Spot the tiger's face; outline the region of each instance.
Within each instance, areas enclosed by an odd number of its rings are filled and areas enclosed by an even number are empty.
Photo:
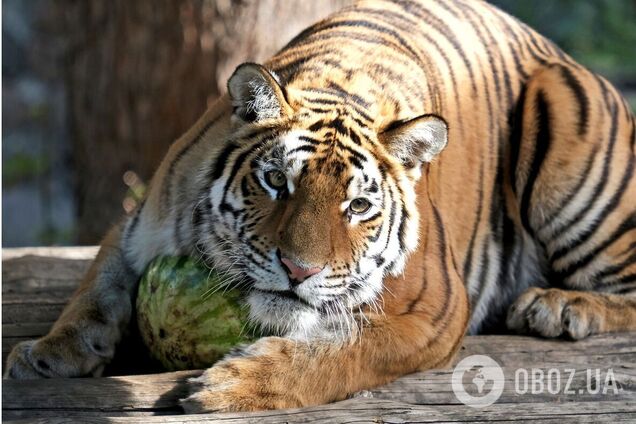
[[[214,245],[207,249],[220,257],[215,259],[247,287],[251,317],[260,324],[276,332],[298,337],[307,337],[318,329],[327,330],[342,326],[355,308],[368,304],[373,305],[382,291],[383,276],[401,274],[408,254],[418,245],[418,218],[414,189],[423,156],[444,146],[429,146],[424,153],[405,143],[412,141],[397,133],[378,134],[354,111],[348,113],[339,107],[319,114],[309,106],[292,109],[285,101],[281,90],[273,76],[256,64],[240,67],[230,81],[229,89],[235,108],[235,128],[214,167],[214,179],[208,194],[212,209],[213,230],[207,242]],[[425,117],[426,135],[430,139],[443,136],[445,145],[445,124],[437,118]],[[413,138],[422,127],[411,123],[407,136]],[[400,137],[401,148],[391,147]]]

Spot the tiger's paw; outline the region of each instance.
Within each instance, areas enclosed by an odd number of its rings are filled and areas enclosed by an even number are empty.
[[[519,333],[526,334],[536,334],[544,337],[553,338],[563,336],[576,340],[582,339],[599,331],[603,311],[599,308],[594,294],[556,289],[544,289],[533,287],[524,292],[509,308],[507,318],[507,327]]]
[[[102,331],[81,332],[79,329],[71,327],[61,327],[54,332],[38,340],[25,341],[15,346],[8,357],[4,375],[5,379],[29,379],[92,376],[100,376],[106,363],[114,356],[114,343],[107,344],[102,338],[97,339]]]
[[[181,400],[181,405],[186,413],[257,411],[261,410],[294,408],[303,406],[294,389],[295,381],[291,364],[294,345],[289,340],[275,337],[266,337],[244,348],[235,349],[222,360],[206,371],[199,377],[189,380],[191,391],[190,396]]]

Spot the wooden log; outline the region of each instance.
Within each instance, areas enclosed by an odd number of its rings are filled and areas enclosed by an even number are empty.
[[[92,260],[97,254],[99,246],[81,246],[77,247],[38,247],[10,248],[2,249],[2,261],[29,256],[36,256],[45,258],[47,257],[61,259]]]
[[[62,410],[64,414],[76,416],[101,414],[114,415],[144,415],[169,411],[179,413],[178,400],[186,395],[188,391],[186,383],[187,378],[200,375],[201,371],[184,371],[160,374],[97,378],[62,379],[21,381],[7,380],[3,382],[3,418],[11,418],[17,415],[28,416],[36,415],[52,416],[59,415]]]
[[[372,399],[352,399],[331,404],[301,409],[269,411],[250,413],[233,413],[169,416],[115,417],[83,417],[81,421],[85,423],[219,423],[230,424],[237,423],[272,424],[296,422],[347,423],[373,422],[378,423],[440,423],[469,422],[473,423],[488,422],[524,422],[530,420],[534,422],[574,423],[632,422],[636,417],[636,407],[633,402],[615,401],[598,403],[582,402],[574,402],[566,404],[549,403],[497,404],[481,409],[472,408],[464,405],[413,405],[401,402]],[[67,418],[45,418],[14,421],[21,423],[47,423],[58,424],[76,422],[71,416]]]
[[[5,381],[7,392],[3,399],[3,407],[11,409],[18,409],[28,405],[35,405],[39,408],[53,408],[87,410],[95,407],[94,397],[103,392],[104,396],[100,401],[99,408],[113,410],[126,409],[127,405],[133,404],[140,409],[165,408],[177,406],[177,397],[186,393],[185,382],[187,378],[199,375],[201,371],[196,370],[146,375],[137,375],[101,378],[34,380],[25,385],[19,381]],[[636,369],[634,365],[612,368],[598,365],[583,367],[577,364],[548,364],[530,363],[522,367],[503,367],[505,389],[500,400],[505,401],[519,400],[515,388],[515,371],[519,368],[523,368],[528,370],[539,369],[546,373],[551,369],[558,370],[563,380],[573,374],[573,379],[569,385],[570,394],[564,393],[566,381],[561,381],[561,390],[555,395],[548,392],[533,394],[522,402],[538,402],[552,399],[586,401],[609,399],[616,400],[636,399]],[[451,380],[452,370],[440,370],[415,373],[403,377],[392,383],[366,392],[366,396],[383,399],[398,400],[416,404],[459,403],[452,395]],[[606,393],[588,393],[588,369],[601,369],[601,381],[608,370],[612,369],[618,389],[617,394],[610,390]],[[590,373],[594,381],[594,371]],[[603,380],[599,386],[603,388]],[[597,385],[593,380],[590,384]],[[172,395],[166,397],[166,392]]]
[[[39,247],[28,248],[3,249],[2,254],[2,332],[3,336],[2,355],[3,364],[14,345],[22,341],[37,338],[45,335],[58,317],[87,270],[98,251],[98,247]]]
[[[5,381],[3,389],[3,415],[6,419],[21,416],[55,416],[62,411],[66,414],[77,416],[104,414],[113,415],[142,415],[170,411],[174,413],[179,411],[178,400],[188,394],[186,379],[200,374],[200,370],[168,373],[91,379],[65,379],[22,381]],[[503,367],[504,377],[504,390],[498,402],[503,403],[596,402],[631,402],[636,412],[636,363],[611,368],[614,380],[609,385],[605,380],[611,367],[599,364],[583,367],[579,364],[545,364],[541,362],[529,362],[522,367],[531,374],[533,368],[542,370],[544,389],[534,394],[530,385],[515,384],[517,367]],[[403,377],[388,385],[364,392],[366,398],[389,400],[421,405],[460,405],[451,388],[452,369],[417,373]],[[548,382],[548,372],[552,368],[560,380]],[[598,381],[595,369],[600,369]]]
[[[69,298],[56,296],[56,294],[71,293],[75,290],[97,252],[96,248],[37,248],[33,250],[38,254],[31,253],[31,249],[3,249],[2,285],[3,303],[27,300],[34,296],[46,297],[63,301]]]

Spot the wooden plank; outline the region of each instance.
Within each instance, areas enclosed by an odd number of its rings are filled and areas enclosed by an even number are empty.
[[[527,366],[533,364],[544,366],[571,364],[577,364],[581,366],[606,368],[610,366],[623,367],[636,364],[636,333],[615,334],[595,336],[579,342],[571,342],[560,340],[554,341],[521,336],[473,336],[465,338],[464,345],[459,354],[459,358],[474,354],[487,354],[503,366],[513,367],[518,366]],[[44,335],[53,321],[47,323],[11,324],[3,324],[3,362],[15,344]],[[121,374],[116,366],[110,368],[109,374]],[[130,352],[117,355],[121,365],[121,355],[129,356]],[[50,311],[48,315],[55,316],[59,312]]]
[[[55,321],[61,312],[66,303],[59,303],[55,302],[49,303],[35,303],[25,302],[16,304],[11,303],[7,304],[3,304],[2,316],[3,324],[28,323],[51,323]]]
[[[481,409],[477,409],[462,405],[412,405],[400,402],[372,399],[352,399],[327,405],[301,409],[270,411],[251,413],[235,413],[188,415],[129,417],[83,417],[81,421],[87,423],[220,423],[228,424],[239,423],[269,424],[310,422],[331,423],[356,423],[365,422],[388,423],[407,423],[418,422],[423,423],[490,422],[495,421],[500,422],[577,423],[632,422],[636,417],[636,403],[616,401],[598,403],[586,402],[558,403],[497,404]],[[57,417],[15,421],[22,423],[47,423],[58,424],[76,422],[73,417]]]
[[[153,413],[164,411],[179,411],[178,400],[187,394],[186,380],[191,377],[200,375],[201,371],[185,371],[150,375],[143,375],[97,378],[34,380],[28,382],[7,380],[3,382],[3,418],[12,416],[12,411],[20,411],[23,416],[29,411],[55,415],[62,411],[76,415],[89,415],[93,413],[109,413],[113,415],[129,415]]]
[[[2,278],[3,282],[3,295],[22,295],[41,293],[47,294],[51,291],[73,291],[76,287],[90,265],[91,260],[65,259],[29,255],[13,259],[3,260]]]
[[[2,332],[3,336],[2,351],[3,364],[14,345],[22,341],[40,337],[46,334],[74,292],[97,252],[97,247],[74,247],[56,248],[23,248],[2,250],[3,265],[2,270]]]
[[[20,381],[5,381],[3,389],[3,412],[7,418],[14,417],[11,411],[19,411],[23,417],[29,409],[35,414],[55,415],[61,411],[75,415],[94,415],[99,412],[117,415],[134,415],[178,410],[178,400],[187,393],[186,379],[199,374],[196,370],[183,372],[90,379],[33,380],[26,384]],[[554,385],[556,393],[552,394],[545,390],[541,393],[532,394],[528,386],[528,393],[522,395],[517,392],[515,381],[516,368],[504,367],[504,390],[499,402],[508,403],[575,402],[631,401],[636,409],[636,368],[633,364],[612,370],[618,389],[616,394],[609,385],[603,394],[604,380],[609,368],[601,367],[600,382],[594,382],[595,370],[588,376],[586,369],[577,364],[565,364],[545,366],[540,363],[527,363],[526,368],[540,368],[547,374],[549,367],[559,371],[560,379],[559,386]],[[428,405],[432,404],[459,405],[451,386],[452,369],[418,373],[406,376],[388,385],[365,392],[365,396],[375,399],[391,400],[413,404]],[[576,370],[566,392],[566,382],[571,373],[570,369]],[[598,393],[588,393],[588,386],[600,389]]]
[[[168,373],[100,378],[40,380],[33,380],[27,385],[19,381],[4,381],[3,409],[56,409],[86,411],[97,408],[101,410],[135,412],[139,410],[164,409],[178,406],[177,400],[187,392],[186,379],[198,375],[201,371],[184,371]],[[505,389],[499,401],[504,402],[582,401],[625,400],[636,400],[636,368],[618,368],[612,370],[619,388],[616,394],[609,389],[607,393],[587,394],[588,384],[586,368],[581,368],[578,364],[544,367],[538,364],[532,364],[528,368],[539,368],[547,372],[550,367],[559,370],[562,379],[570,376],[569,369],[576,370],[569,389],[575,393],[569,394],[563,393],[566,381],[561,381],[561,388],[558,394],[542,393],[520,396],[515,390],[515,372],[517,368],[503,368],[505,377]],[[459,404],[453,393],[451,386],[452,369],[417,373],[403,377],[395,382],[369,391],[365,394],[373,398],[393,400],[416,404]],[[601,374],[601,388],[607,368],[603,368]],[[93,400],[99,397],[100,401],[97,406]]]
[[[6,248],[2,249],[2,261],[28,256],[53,257],[63,259],[93,259],[97,254],[99,246],[69,246],[65,247],[36,247],[14,248]]]
[[[37,338],[47,334],[54,322],[32,323],[28,323],[20,322],[18,323],[12,323],[4,324],[2,328],[3,334],[3,338],[8,337],[16,337]]]
[[[504,338],[499,339],[500,342],[490,339],[491,335],[482,335],[472,336],[465,339],[463,345],[463,349],[469,349],[475,354],[486,353],[491,354],[500,352],[504,353],[530,351],[534,350],[534,345],[527,342],[532,340],[540,343],[542,350],[551,351],[588,351],[591,349],[598,349],[611,345],[613,349],[624,349],[627,351],[633,351],[634,345],[634,333],[609,333],[587,338],[576,342],[568,341],[561,339],[551,339],[521,336],[515,335],[509,335]]]
[[[516,372],[520,367],[503,367],[504,377],[504,390],[498,402],[507,403],[561,402],[601,402],[609,400],[616,401],[636,401],[636,368],[611,368],[600,365],[582,367],[578,364],[543,364],[533,363],[523,367],[528,373],[528,378],[516,376]],[[369,391],[369,395],[376,398],[399,401],[414,404],[460,404],[455,397],[451,385],[452,371],[428,371],[430,372],[412,374],[387,385]],[[537,381],[542,380],[543,390],[537,385],[538,393],[533,393],[531,375],[534,369],[538,373],[542,373],[544,377],[538,377]],[[605,379],[610,368],[614,377],[613,384],[618,384],[614,388],[608,385],[603,393]],[[550,380],[553,393],[548,392],[548,373],[551,369],[554,373]],[[596,389],[598,384],[599,393],[590,393],[590,389]],[[596,369],[599,370],[600,381],[596,381]]]
[[[513,335],[501,336],[483,335],[466,337],[458,356],[462,358],[469,355],[480,354],[488,355],[503,366],[523,366],[529,364],[560,364],[565,363],[578,364],[590,366],[595,365],[609,365],[636,364],[636,333],[619,333],[598,335],[574,342],[561,339],[547,339]]]

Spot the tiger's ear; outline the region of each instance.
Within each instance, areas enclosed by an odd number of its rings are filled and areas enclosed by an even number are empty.
[[[239,120],[245,122],[258,122],[267,119],[275,119],[291,112],[291,108],[285,98],[283,90],[276,79],[267,69],[260,65],[252,63],[245,63],[238,66],[228,81],[227,85],[233,108],[233,115]]]
[[[405,121],[395,121],[379,134],[379,139],[391,155],[398,159],[409,171],[414,171],[414,177],[419,179],[419,168],[425,162],[430,162],[446,147],[448,136],[448,126],[442,118],[435,115],[424,115]]]

